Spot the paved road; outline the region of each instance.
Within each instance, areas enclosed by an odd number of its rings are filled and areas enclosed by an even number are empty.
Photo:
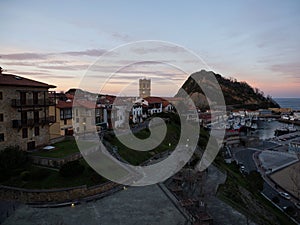
[[[235,159],[237,159],[239,163],[242,163],[245,167],[245,171],[249,173],[252,171],[257,171],[256,165],[255,164],[252,158],[253,154],[258,151],[257,150],[249,149],[243,149],[236,151],[234,154]]]

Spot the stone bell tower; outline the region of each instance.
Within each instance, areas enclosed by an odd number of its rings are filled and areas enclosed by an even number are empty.
[[[142,78],[144,79],[139,79],[139,97],[142,98],[149,97],[151,94],[151,79],[150,79]]]

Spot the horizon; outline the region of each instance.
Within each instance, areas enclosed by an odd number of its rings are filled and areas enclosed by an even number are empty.
[[[133,4],[127,4],[120,1],[116,3],[91,1],[87,4],[76,1],[71,4],[58,2],[40,2],[31,0],[25,3],[4,1],[0,3],[2,11],[0,16],[3,33],[1,37],[0,50],[0,66],[7,72],[47,83],[57,85],[57,91],[65,91],[72,87],[80,87],[80,83],[90,67],[102,57],[117,47],[143,40],[161,40],[177,44],[194,53],[203,59],[203,64],[201,68],[208,69],[227,78],[233,77],[240,81],[246,81],[252,88],[258,88],[274,98],[296,98],[300,96],[299,52],[300,24],[300,2],[291,0],[286,2],[276,1],[233,1],[229,3],[212,1],[208,3],[193,1],[188,4],[175,2],[169,3],[165,2],[157,4],[146,2],[137,2]],[[166,59],[165,68],[147,65],[138,69],[128,62],[129,69],[120,75],[121,80],[113,80],[115,92],[122,90],[122,84],[129,83],[138,77],[147,76],[151,78],[155,78],[157,83],[164,81],[155,91],[156,95],[171,96],[175,86],[180,88],[190,74],[183,74]],[[178,53],[177,49],[160,49],[161,53],[174,54]],[[104,85],[110,74],[104,74],[99,82]],[[134,49],[137,54],[144,55],[143,49]],[[172,82],[174,86],[169,85],[166,80]],[[200,70],[198,64],[194,69]],[[107,64],[109,68],[115,65]]]

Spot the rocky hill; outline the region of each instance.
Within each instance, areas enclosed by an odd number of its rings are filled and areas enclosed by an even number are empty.
[[[175,97],[183,97],[183,90],[191,97],[195,104],[197,106],[201,108],[208,108],[208,103],[203,91],[197,83],[198,82],[207,86],[209,91],[208,95],[211,96],[215,93],[215,83],[210,79],[214,75],[219,84],[223,93],[226,104],[229,109],[236,108],[254,109],[263,108],[279,108],[280,106],[269,96],[265,97],[263,92],[256,88],[251,87],[250,85],[245,82],[239,82],[235,79],[231,78],[229,79],[222,76],[211,71],[202,70],[199,72],[193,73],[186,81],[178,92]],[[217,102],[214,103],[217,104]]]

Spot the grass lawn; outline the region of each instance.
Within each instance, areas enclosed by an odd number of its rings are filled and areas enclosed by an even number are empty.
[[[232,163],[233,164],[226,164],[221,157],[218,156],[215,162],[218,168],[222,170],[227,172],[227,178],[224,184],[219,186],[218,193],[218,197],[230,205],[234,208],[250,218],[254,221],[264,221],[264,224],[273,224],[278,221],[283,225],[294,224],[286,215],[274,206],[266,199],[262,196],[258,190],[254,190],[250,187],[252,182],[252,186],[256,182],[260,182],[257,180],[250,181],[248,177],[244,177],[239,171],[238,167]],[[248,193],[246,198],[245,193]],[[244,189],[244,191],[241,190]]]
[[[82,159],[80,162],[85,168],[82,174],[78,175],[74,177],[64,177],[60,175],[59,171],[51,169],[45,168],[41,168],[37,166],[31,166],[26,170],[30,174],[26,180],[22,179],[22,172],[17,176],[12,177],[7,181],[1,183],[1,184],[9,186],[24,188],[37,189],[45,189],[58,188],[71,187],[85,185],[90,186],[106,182],[107,180],[103,178],[90,168],[86,162]]]
[[[166,136],[160,145],[154,149],[150,151],[136,151],[131,149],[124,145],[115,137],[108,141],[111,143],[111,144],[118,147],[118,152],[121,157],[125,160],[131,164],[136,166],[149,159],[155,154],[163,152],[167,150],[171,150],[172,151],[177,146],[180,134],[180,126],[173,123],[169,123],[171,124],[167,124],[167,132]],[[141,139],[144,139],[150,136],[149,130],[145,129],[135,134],[135,136]],[[171,143],[171,146],[169,146],[169,143]]]
[[[67,156],[71,154],[79,152],[79,150],[76,141],[73,139],[69,140],[66,140],[52,145],[56,148],[52,150],[43,150],[36,152],[31,153],[31,155],[36,156],[46,157],[55,158],[62,158]],[[85,146],[90,147],[88,146],[93,146],[93,143],[86,141],[84,143]],[[80,141],[81,145],[83,142],[84,141]]]

